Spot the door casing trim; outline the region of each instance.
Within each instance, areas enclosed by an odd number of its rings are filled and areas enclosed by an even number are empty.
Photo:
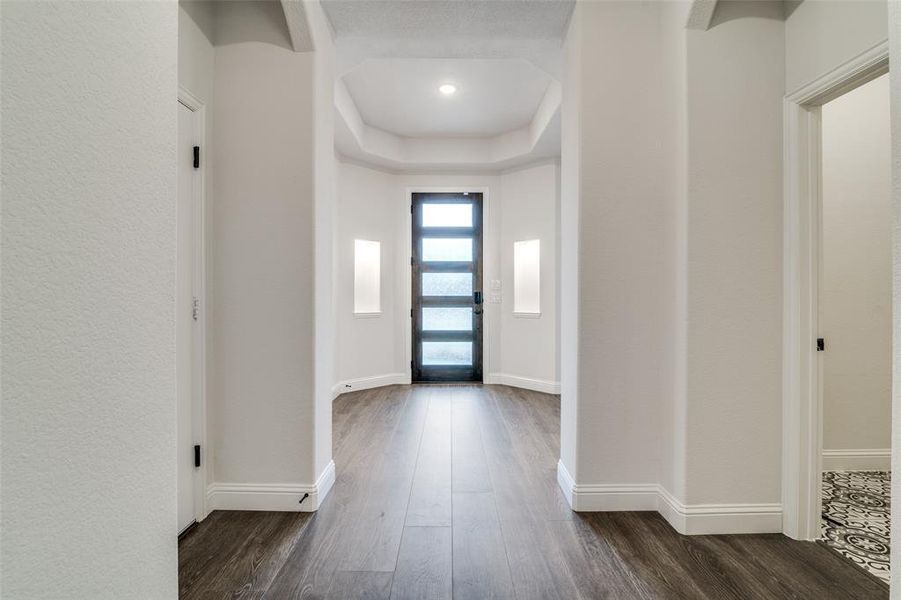
[[[494,223],[491,217],[491,200],[488,186],[474,186],[460,185],[433,187],[414,186],[406,188],[404,210],[406,215],[404,233],[404,251],[399,253],[399,272],[403,273],[402,315],[405,319],[404,333],[405,359],[403,372],[407,374],[405,383],[412,383],[412,373],[409,365],[412,360],[412,320],[409,316],[412,309],[412,267],[410,263],[412,244],[412,215],[410,211],[414,193],[482,193],[482,285],[484,291],[487,282],[494,276],[499,279],[495,268],[496,240],[493,229]],[[488,304],[486,295],[482,325],[483,330],[482,349],[482,364],[483,382],[491,371],[491,340],[494,333],[494,320],[489,316],[497,312],[496,305]]]
[[[783,445],[782,480],[783,534],[795,539],[812,541],[820,535],[821,474],[822,470],[822,357],[816,352],[815,341],[818,335],[818,290],[821,266],[821,131],[820,107],[827,102],[875,78],[888,72],[888,41],[874,46],[784,98],[783,274]]]
[[[194,184],[195,209],[194,216],[194,255],[193,286],[199,305],[199,314],[193,338],[192,367],[193,392],[192,397],[192,426],[194,443],[201,445],[201,464],[193,472],[194,514],[196,523],[204,520],[209,512],[207,497],[207,464],[210,459],[209,445],[207,437],[207,392],[206,345],[208,304],[206,284],[207,262],[207,224],[206,220],[207,194],[206,178],[208,174],[206,167],[208,144],[206,121],[207,117],[205,103],[180,84],[176,100],[194,113],[195,133],[201,141],[201,161]]]

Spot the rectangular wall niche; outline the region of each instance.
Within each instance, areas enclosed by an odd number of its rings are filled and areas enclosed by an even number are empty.
[[[514,304],[513,311],[515,315],[536,317],[540,315],[540,240],[519,241],[514,243]]]
[[[354,244],[354,313],[358,315],[376,315],[380,313],[380,242],[355,239]]]

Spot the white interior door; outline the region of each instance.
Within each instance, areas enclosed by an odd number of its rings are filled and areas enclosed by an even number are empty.
[[[177,513],[179,534],[195,521],[193,481],[194,474],[193,405],[193,370],[192,366],[194,293],[193,287],[194,251],[194,240],[195,170],[193,166],[193,149],[195,142],[194,112],[179,102],[178,107],[178,132],[177,249],[176,280],[177,398]]]

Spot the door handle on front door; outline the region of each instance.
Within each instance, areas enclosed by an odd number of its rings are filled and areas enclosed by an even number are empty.
[[[482,310],[481,306],[483,301],[482,291],[473,291],[473,299],[474,305],[473,310],[474,314],[478,315],[482,315]]]

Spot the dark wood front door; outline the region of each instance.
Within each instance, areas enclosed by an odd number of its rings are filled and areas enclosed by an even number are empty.
[[[460,381],[482,382],[482,193],[414,193],[412,208],[412,344],[412,381],[417,382]]]

